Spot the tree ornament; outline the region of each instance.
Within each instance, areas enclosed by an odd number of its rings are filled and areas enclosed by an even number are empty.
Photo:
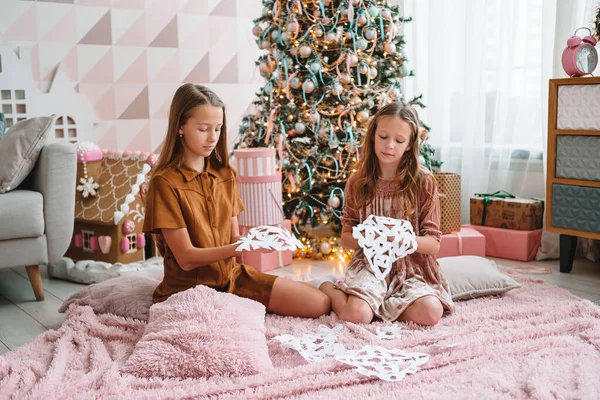
[[[259,45],[259,48],[263,50],[265,50],[269,48],[270,44],[267,40],[263,40]]]
[[[314,88],[315,90],[315,86],[314,83],[310,80],[308,80],[304,82],[303,86],[304,92],[308,94],[313,92]]]
[[[350,31],[349,31],[345,33],[345,36],[347,40],[352,40],[352,39],[354,36],[352,32]]]
[[[367,19],[364,15],[360,15],[358,18],[358,24],[361,26],[366,24],[367,23]]]
[[[295,21],[291,21],[287,26],[288,33],[289,32],[294,32],[294,33],[299,30],[299,24]]]
[[[406,63],[403,63],[400,70],[402,76],[404,77],[409,76],[410,72],[410,71]]]
[[[304,124],[300,122],[299,122],[295,124],[295,130],[299,133],[301,134],[304,133],[306,128]]]
[[[318,37],[322,37],[323,35],[323,30],[320,28],[316,28],[314,31],[315,36]],[[320,15],[320,12],[319,13]]]
[[[259,65],[259,69],[261,73],[267,74],[267,73],[271,72],[271,67],[268,63],[262,62]]]
[[[351,67],[355,67],[358,63],[359,60],[357,55],[355,54],[349,54],[348,56],[349,64]]]
[[[297,56],[298,52],[298,48],[296,47],[291,47],[289,50],[291,55],[293,56]]]
[[[371,28],[369,28],[365,31],[364,36],[367,40],[371,40],[375,39],[377,35],[375,29]]]
[[[281,34],[281,38],[284,42],[288,42],[290,39],[290,33],[288,32],[284,32]]]
[[[389,54],[395,54],[396,50],[396,46],[393,42],[389,42],[384,45],[384,51]]]
[[[382,11],[382,16],[384,19],[391,20],[392,18],[391,11],[387,8]]]
[[[362,51],[363,50],[364,50],[368,47],[368,43],[364,38],[360,38],[356,43],[356,48]]]
[[[350,74],[346,73],[343,73],[339,75],[339,81],[344,84],[348,84],[350,83],[352,79]]]
[[[344,89],[343,90],[343,86],[339,83],[336,82],[333,86],[332,91],[331,91],[333,95],[338,96],[342,94]]]
[[[336,111],[340,113],[344,111],[346,107],[342,104],[340,104],[336,107]]]
[[[359,72],[362,74],[367,74],[370,70],[368,66],[364,64],[361,64],[359,67]]]
[[[313,73],[318,74],[321,70],[322,66],[321,63],[317,62],[313,62],[315,63],[310,64],[310,69],[311,69]]]
[[[373,67],[371,68],[370,69],[370,75],[371,79],[373,79],[377,77],[378,73],[377,69]]]
[[[368,10],[369,15],[374,18],[378,16],[379,14],[379,9],[375,6],[373,5],[369,7]]]
[[[309,46],[308,46],[305,45],[300,48],[300,54],[303,58],[307,58],[310,57],[312,50]]]
[[[321,22],[325,25],[329,25],[331,21],[329,17],[325,17],[321,19]]]
[[[258,37],[262,35],[263,31],[263,30],[259,25],[255,25],[252,30],[252,33],[256,36]]]
[[[355,106],[361,104],[362,101],[360,97],[356,96],[353,96],[350,101],[350,105]]]
[[[367,122],[369,117],[369,113],[367,111],[363,110],[357,114],[357,121],[361,123],[365,123]]]
[[[399,95],[399,90],[397,88],[393,88],[389,93],[388,96],[392,99],[397,99]]]
[[[309,117],[309,121],[314,124],[315,124],[320,121],[320,116],[318,112],[312,112]]]
[[[276,41],[279,37],[279,32],[278,30],[274,30],[271,32],[271,36],[272,40]]]
[[[337,196],[332,196],[331,198],[330,196],[329,204],[332,208],[336,209],[340,206],[341,202],[340,198]]]
[[[320,248],[320,253],[323,255],[328,255],[331,251],[331,246],[328,241],[323,241],[320,245],[319,250]]]
[[[337,42],[337,35],[333,32],[328,32],[326,36],[326,40],[329,42]]]
[[[302,83],[300,79],[297,77],[295,76],[290,79],[290,86],[295,89],[297,89],[301,87]],[[294,103],[290,103],[288,104],[292,104]]]

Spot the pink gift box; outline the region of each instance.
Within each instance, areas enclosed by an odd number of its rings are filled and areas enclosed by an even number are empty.
[[[465,255],[485,256],[486,242],[486,237],[477,231],[477,230],[467,227],[462,226],[459,232],[455,232],[443,235],[440,242],[440,249],[435,258]]]
[[[261,253],[257,251],[244,252],[236,257],[236,261],[241,264],[249,265],[262,272],[264,272],[291,264],[293,259],[293,252],[288,250],[279,252],[275,251],[270,253]],[[285,218],[279,226],[291,232],[291,221]],[[240,234],[245,236],[252,227],[240,226]]]
[[[476,230],[485,236],[486,240],[486,256],[525,261],[529,261],[534,259],[541,244],[542,229],[529,231],[506,229],[485,226],[465,225]]]

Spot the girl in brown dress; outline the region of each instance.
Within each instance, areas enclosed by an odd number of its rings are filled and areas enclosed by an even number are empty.
[[[333,310],[341,319],[357,323],[370,323],[374,316],[387,321],[411,321],[423,325],[434,325],[439,321],[445,309],[451,311],[454,307],[449,292],[447,283],[441,273],[435,255],[439,251],[441,233],[439,229],[440,219],[440,208],[436,182],[433,175],[419,166],[418,130],[419,122],[417,113],[412,106],[396,103],[390,103],[379,110],[369,123],[356,171],[349,179],[346,185],[342,235],[341,242],[344,247],[355,250],[343,280],[337,283],[325,282],[319,288],[331,298]],[[357,241],[352,234],[352,228],[362,222],[371,214],[410,221],[416,236],[417,247],[415,252],[395,262],[388,276],[383,281],[375,277]]]
[[[236,244],[240,236],[237,216],[244,208],[236,187],[235,173],[228,163],[225,107],[221,100],[206,87],[188,83],[183,85],[176,91],[170,108],[167,135],[158,160],[154,168],[146,197],[146,209],[144,230],[153,234],[157,247],[164,259],[164,278],[154,292],[153,302],[165,301],[172,294],[200,285],[204,285],[261,302],[269,312],[284,315],[304,317],[317,317],[330,312],[330,298],[317,289],[306,284],[263,273],[249,266],[236,263],[233,257],[237,255]]]

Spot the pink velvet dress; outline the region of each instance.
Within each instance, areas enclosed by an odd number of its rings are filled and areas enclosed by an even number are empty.
[[[356,249],[348,266],[344,280],[338,283],[338,288],[350,295],[357,296],[368,303],[376,316],[386,321],[395,321],[416,299],[430,295],[437,297],[441,302],[445,310],[452,312],[454,308],[447,283],[441,272],[435,256],[421,254],[417,252],[396,261],[385,280],[380,280],[375,277],[361,249]],[[439,241],[441,237],[440,224],[440,207],[436,181],[432,174],[427,173],[424,188],[417,193],[415,213],[409,218],[405,216],[405,197],[398,182],[380,179],[376,185],[375,197],[371,203],[360,209],[356,208],[352,195],[354,190],[361,190],[354,186],[355,179],[351,176],[346,185],[344,212],[342,220],[344,232],[352,232],[352,227],[362,222],[370,215],[389,217],[398,219],[409,219],[417,236],[431,236]],[[433,196],[427,195],[432,192]]]

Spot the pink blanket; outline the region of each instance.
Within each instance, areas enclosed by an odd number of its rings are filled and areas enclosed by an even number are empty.
[[[387,341],[374,336],[378,322],[370,325],[345,324],[339,339],[349,350],[371,344],[431,354],[431,359],[421,370],[399,382],[391,383],[358,374],[349,366],[332,361],[321,363],[307,363],[296,352],[269,340],[269,352],[276,370],[265,374],[235,379],[214,378],[182,381],[138,378],[118,373],[144,331],[145,323],[106,314],[96,316],[89,307],[71,307],[65,322],[59,330],[46,332],[30,343],[0,357],[0,399],[43,399],[110,398],[145,399],[191,398],[253,399],[290,398],[310,399],[411,398],[445,399],[452,398],[598,398],[600,394],[600,308],[565,291],[528,278],[518,278],[524,287],[497,298],[486,298],[456,303],[456,312],[431,329],[404,324],[402,339]],[[314,320],[266,316],[267,338],[287,333],[298,336],[315,332],[320,324],[334,326],[340,323],[334,315]],[[441,345],[457,342],[461,344],[448,349]]]

